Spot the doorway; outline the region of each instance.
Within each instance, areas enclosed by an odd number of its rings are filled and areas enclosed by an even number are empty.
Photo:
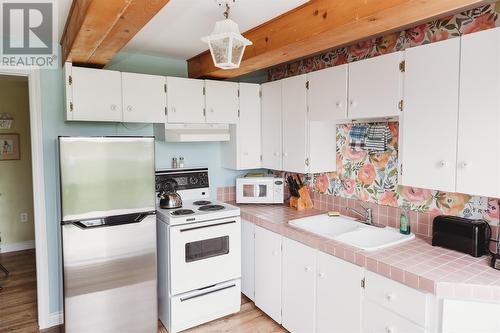
[[[0,66],[0,76],[4,77],[7,76],[12,80],[16,80],[27,81],[29,100],[29,118],[31,158],[31,166],[32,191],[31,200],[33,207],[32,219],[34,227],[36,251],[31,249],[26,261],[33,260],[33,255],[36,263],[36,303],[34,316],[37,317],[38,327],[44,329],[61,323],[61,318],[60,313],[50,313],[49,302],[49,279],[47,239],[46,228],[46,214],[43,146],[41,100],[40,74],[40,70],[36,68],[28,68]],[[16,151],[14,147],[10,148],[8,142],[5,148],[6,153],[11,150]],[[32,242],[21,243],[21,246],[32,246]],[[24,261],[15,259],[15,263],[20,263]],[[15,252],[4,253],[6,257],[11,253]],[[22,269],[26,272],[26,266]],[[19,149],[24,149],[21,145]],[[34,268],[32,263],[30,268]]]
[[[38,327],[36,277],[36,269],[35,238],[32,167],[29,84],[27,76],[0,75],[0,289],[0,315],[3,319],[0,323],[0,331],[9,331],[20,325],[29,329],[34,329]],[[23,312],[22,320],[18,320],[14,314]]]

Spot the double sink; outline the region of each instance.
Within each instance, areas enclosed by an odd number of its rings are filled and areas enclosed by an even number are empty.
[[[331,217],[326,214],[322,214],[289,221],[290,225],[303,230],[353,246],[366,251],[373,251],[400,244],[416,238],[413,233],[407,235],[401,234],[398,229],[388,227],[381,228],[370,225],[364,224],[354,219],[348,217],[340,216]]]

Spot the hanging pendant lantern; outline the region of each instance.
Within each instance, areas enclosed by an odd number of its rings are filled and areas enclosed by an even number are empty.
[[[243,37],[240,32],[237,24],[229,18],[229,12],[230,8],[228,2],[224,1],[227,10],[224,13],[225,19],[217,22],[211,35],[202,38],[201,41],[208,43],[212,57],[215,66],[222,69],[232,69],[239,68],[246,46],[253,45],[251,41]]]

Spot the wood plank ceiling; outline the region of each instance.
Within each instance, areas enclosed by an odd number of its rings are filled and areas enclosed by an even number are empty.
[[[496,1],[471,0],[331,0],[311,0],[311,1],[278,17],[242,34],[253,42],[252,46],[247,47],[240,68],[232,70],[223,70],[215,67],[208,51],[194,57],[188,60],[188,70],[190,78],[230,78],[317,53],[325,50],[344,45],[360,40],[404,28],[439,17]]]
[[[61,41],[63,63],[69,61],[75,64],[97,67],[104,67],[113,57],[118,52],[159,12],[170,0],[73,0]]]

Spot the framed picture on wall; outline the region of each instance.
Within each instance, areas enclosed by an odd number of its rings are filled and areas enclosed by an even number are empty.
[[[5,160],[20,160],[20,139],[19,134],[0,134],[0,161]]]

